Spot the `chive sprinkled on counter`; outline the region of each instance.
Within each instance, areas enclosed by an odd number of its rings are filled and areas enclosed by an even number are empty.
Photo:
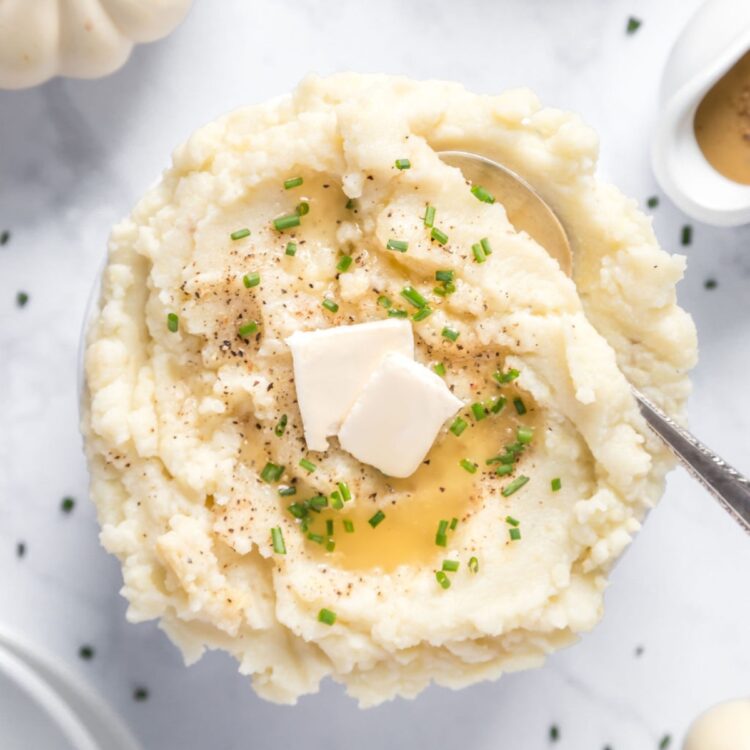
[[[559,739],[560,734],[559,729],[556,725],[552,725],[549,730],[549,735],[550,741],[555,742]]]
[[[297,177],[288,179],[284,181],[284,188],[287,190],[303,185],[303,177],[299,176]]]
[[[661,738],[658,746],[659,750],[666,750],[671,744],[671,735],[667,734]]]
[[[652,196],[647,199],[647,207],[651,209],[652,209],[656,208],[659,204],[659,198],[656,196]]]
[[[336,266],[337,271],[342,272],[342,273],[347,271],[351,265],[353,261],[352,255],[343,255],[338,262]]]
[[[283,497],[295,495],[297,491],[295,486],[291,485],[286,486],[278,488],[278,494]]]
[[[476,243],[472,245],[472,251],[475,261],[480,264],[486,262],[486,254],[482,247],[480,243]]]
[[[18,291],[16,297],[16,305],[21,308],[25,307],[29,300],[29,294],[23,291]]]
[[[424,307],[412,315],[413,322],[419,322],[425,319],[431,315],[433,311],[430,307]]]
[[[75,506],[75,499],[69,496],[67,496],[62,499],[61,504],[61,511],[67,514],[71,512]]]
[[[239,335],[243,338],[247,338],[258,331],[258,325],[257,321],[249,321],[249,322],[241,326],[238,330]]]
[[[417,308],[424,308],[427,304],[427,300],[415,289],[411,286],[406,286],[401,290],[400,294],[412,305]]]
[[[147,688],[140,686],[134,689],[133,694],[133,699],[137,702],[143,702],[147,700],[149,696],[149,692]]]
[[[277,437],[282,437],[286,429],[288,422],[288,416],[285,414],[283,414],[275,426],[274,432]]]
[[[520,397],[513,398],[513,402],[516,412],[521,416],[527,413],[527,409],[523,401]]]
[[[376,528],[385,518],[385,514],[379,509],[368,521],[368,522],[372,528]]]
[[[479,185],[473,185],[471,188],[471,193],[479,200],[486,203],[491,204],[495,203],[495,199],[493,195],[483,187]]]
[[[383,308],[388,309],[392,307],[392,302],[389,297],[384,295],[380,295],[377,299],[377,303]]]
[[[395,167],[400,170],[405,170],[411,168],[411,163],[409,159],[405,158],[396,159],[395,163]]]
[[[441,377],[444,377],[446,374],[446,368],[443,362],[437,362],[432,365],[432,369],[435,373]]]
[[[435,207],[428,204],[425,210],[425,214],[423,219],[425,227],[430,228],[434,227],[434,222],[436,214],[436,210]]]
[[[560,490],[562,486],[561,480],[558,476],[557,478],[553,478],[551,481],[551,489],[554,493]]]
[[[529,481],[529,477],[521,475],[509,483],[502,491],[502,495],[505,497],[509,497],[525,485]]]
[[[443,328],[441,333],[442,337],[453,342],[454,342],[459,338],[460,334],[459,332],[447,326]]]
[[[343,526],[346,533],[353,533],[354,531],[354,526],[353,522],[349,519],[344,519],[342,523],[343,523]]]
[[[246,237],[250,236],[251,232],[249,228],[242,228],[232,232],[229,237],[234,241],[242,239]]]
[[[299,462],[299,466],[309,473],[313,473],[317,468],[316,464],[305,458],[302,458]]]
[[[681,232],[681,243],[683,246],[687,246],[691,244],[692,240],[692,234],[693,230],[691,225],[683,225]]]
[[[321,304],[324,308],[332,313],[336,313],[339,309],[339,305],[333,300],[329,298],[324,298]]]
[[[399,318],[404,318],[408,317],[408,313],[404,310],[398,309],[388,309],[388,317]]]
[[[448,242],[448,235],[438,228],[437,227],[433,227],[430,234],[431,238],[439,243],[439,244],[444,245]]]
[[[297,244],[293,242],[288,242],[285,249],[285,255],[294,257],[296,254],[297,248]]]
[[[295,213],[300,217],[305,215],[309,213],[310,209],[309,203],[306,201],[301,201],[295,209]]]
[[[442,561],[442,570],[448,572],[456,572],[459,568],[460,563],[456,560],[451,560],[447,559]]]
[[[389,239],[386,245],[387,249],[394,251],[401,252],[406,252],[408,249],[408,242],[400,240],[393,239]]]
[[[259,285],[261,280],[260,274],[257,272],[253,272],[248,274],[243,277],[243,283],[246,288],[252,288]]]
[[[459,465],[466,471],[472,474],[476,473],[477,469],[477,464],[468,459],[464,458],[459,461]]]
[[[278,231],[282,231],[299,226],[300,224],[300,216],[296,213],[283,216],[273,220],[273,226]]]
[[[94,658],[95,653],[94,649],[89,645],[84,645],[79,648],[78,654],[80,659],[88,661]]]
[[[322,608],[319,612],[318,617],[319,622],[331,626],[336,622],[337,616],[334,612],[326,608]]]
[[[638,30],[642,24],[641,20],[635,17],[631,16],[627,22],[626,29],[626,33],[630,35],[634,34]]]
[[[273,527],[271,530],[272,546],[275,553],[280,554],[286,554],[286,549],[283,536],[282,531],[280,527]]]
[[[461,435],[468,426],[468,424],[465,420],[460,417],[456,417],[449,429],[450,432],[457,437]]]
[[[440,520],[436,534],[435,541],[436,545],[438,546],[447,547],[447,532],[449,523],[448,520]]]
[[[284,471],[284,466],[276,464],[268,461],[261,472],[261,478],[267,483],[274,483],[279,481]]]
[[[3,246],[7,244],[10,239],[11,233],[7,230],[3,230],[0,234],[0,246]]]
[[[451,582],[447,575],[444,571],[440,570],[435,572],[437,582],[443,589],[447,589],[451,587]]]
[[[169,313],[167,316],[167,327],[170,332],[174,333],[178,331],[179,325],[179,318],[177,314],[173,313]]]

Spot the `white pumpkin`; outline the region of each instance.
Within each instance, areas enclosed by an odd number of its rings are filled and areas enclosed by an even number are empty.
[[[190,7],[192,0],[0,0],[0,88],[23,88],[35,85],[57,75],[85,78],[94,78],[113,72],[125,62],[135,43],[150,42],[166,35],[183,19]]]

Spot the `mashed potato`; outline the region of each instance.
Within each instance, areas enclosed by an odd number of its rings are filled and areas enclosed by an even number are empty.
[[[175,153],[172,167],[112,234],[98,313],[87,344],[84,431],[104,547],[121,559],[131,621],[155,618],[191,663],[208,647],[232,653],[260,696],[291,703],[330,675],[367,707],[397,695],[414,697],[432,681],[455,688],[535,665],[599,621],[607,573],[661,493],[671,458],[642,422],[626,378],[672,414],[681,415],[697,348],[692,321],[674,302],[685,260],[664,253],[635,203],[596,179],[597,138],[576,116],[546,108],[526,89],[479,97],[454,84],[375,76],[344,75],[306,80],[294,94],[264,105],[243,108],[199,130]],[[445,368],[445,382],[465,404],[463,433],[447,424],[421,468],[408,479],[393,480],[354,460],[333,442],[324,454],[306,451],[286,339],[292,333],[416,313],[400,292],[409,283],[428,299],[432,315],[413,322],[417,361]],[[572,281],[530,236],[514,231],[501,204],[478,201],[460,172],[443,164],[435,152],[448,149],[476,151],[509,166],[533,184],[558,213],[571,236],[575,257]],[[308,500],[333,493],[342,481],[354,498],[341,509],[311,510]],[[500,476],[491,460],[510,444],[517,460]],[[429,204],[447,241],[433,239],[423,219]],[[278,230],[272,223],[303,205],[299,226]],[[493,253],[478,264],[470,248],[485,237]],[[532,443],[518,450],[518,429],[534,430]],[[271,530],[280,530],[286,552],[273,549]],[[393,239],[409,244],[406,253],[387,249]],[[435,281],[440,270],[453,272],[453,282]],[[284,468],[279,476],[263,471],[268,463]],[[283,181],[300,176],[303,184],[286,189]]]

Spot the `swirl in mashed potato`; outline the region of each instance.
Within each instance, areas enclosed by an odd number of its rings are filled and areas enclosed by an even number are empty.
[[[330,674],[364,705],[416,694],[431,682],[456,687],[540,664],[546,654],[593,627],[600,617],[607,573],[659,496],[672,461],[641,420],[625,377],[674,415],[682,414],[696,348],[693,324],[674,299],[685,261],[660,250],[648,220],[631,200],[596,179],[597,139],[574,115],[542,107],[530,91],[517,90],[490,97],[474,95],[455,84],[349,74],[305,80],[294,94],[264,105],[245,107],[199,130],[176,153],[162,180],[112,232],[99,309],[87,338],[84,431],[104,546],[121,559],[130,620],[156,619],[191,662],[209,647],[234,654],[260,696],[283,703],[317,690],[321,679]],[[457,426],[448,421],[420,469],[407,479],[392,479],[350,457],[333,439],[327,452],[306,451],[286,337],[297,332],[405,315],[413,322],[417,362],[435,367],[466,407]],[[556,210],[570,235],[575,258],[572,280],[534,240],[511,227],[502,204],[478,201],[461,173],[437,157],[445,149],[469,150],[493,158],[523,175]],[[410,284],[429,300],[430,314],[420,319],[401,291]],[[353,498],[337,509],[329,500],[342,482]],[[446,241],[436,240],[424,221],[428,204]],[[486,238],[491,254],[478,263],[471,246]],[[302,213],[298,225],[278,230],[273,220]],[[405,252],[387,248],[393,239],[409,245]],[[298,177],[303,183],[286,189],[283,182]]]

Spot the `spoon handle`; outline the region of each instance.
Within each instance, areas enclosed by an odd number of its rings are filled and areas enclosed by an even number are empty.
[[[650,426],[671,448],[689,473],[703,484],[719,501],[723,506],[740,524],[746,531],[750,532],[750,480],[732,467],[701,443],[690,433],[679,426],[641,393],[633,389],[642,414]]]

